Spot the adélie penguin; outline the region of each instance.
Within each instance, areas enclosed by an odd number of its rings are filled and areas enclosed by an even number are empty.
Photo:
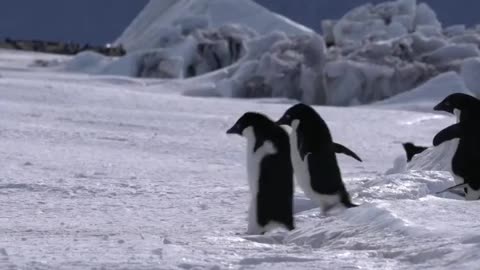
[[[294,191],[293,182],[293,170],[290,158],[289,138],[287,132],[263,114],[252,112],[248,112],[241,116],[237,121],[227,132],[227,134],[237,134],[247,139],[247,172],[249,187],[251,198],[248,214],[248,225],[247,234],[262,234],[278,226],[291,230],[295,229],[293,214],[293,195]]]
[[[457,146],[451,162],[451,173],[454,178],[456,185],[439,192],[452,191],[456,189],[463,189],[466,200],[476,200],[480,199],[480,172],[479,168],[480,164],[480,101],[474,97],[461,93],[455,93],[447,97],[433,108],[437,111],[443,111],[457,115],[457,123],[448,127],[437,133],[433,140],[433,145],[437,146],[445,142],[454,140]]]
[[[299,186],[310,199],[320,206],[323,213],[338,205],[342,205],[348,208],[359,206],[352,203],[349,195],[342,180],[340,169],[338,165],[335,153],[335,147],[328,126],[318,113],[311,107],[302,103],[299,103],[289,108],[277,122],[278,125],[287,125],[293,127],[290,136],[291,154],[295,177]]]

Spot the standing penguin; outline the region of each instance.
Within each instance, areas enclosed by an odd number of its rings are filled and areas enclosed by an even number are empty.
[[[480,126],[478,121],[472,120],[465,120],[448,127],[439,132],[433,139],[433,145],[437,146],[447,141],[458,138],[458,146],[451,162],[451,169],[457,185],[446,190],[454,188],[464,188],[466,200],[476,200],[480,199],[480,171],[478,167],[480,164]]]
[[[288,135],[284,129],[278,126],[271,120],[267,117],[261,114],[253,112],[246,112],[227,132],[227,134],[237,134],[247,139],[247,170],[251,201],[248,213],[248,234],[262,234],[269,230],[272,226],[276,226],[280,225],[289,230],[294,230],[293,207],[293,170],[290,158],[290,150],[289,146]]]
[[[441,192],[459,188],[463,188],[466,200],[476,200],[480,199],[480,172],[477,167],[480,165],[480,101],[472,96],[460,93],[455,93],[447,97],[433,108],[437,111],[444,111],[457,115],[457,123],[446,128],[439,132],[433,139],[433,145],[437,146],[445,142],[450,141],[457,146],[451,162],[451,172],[456,185]]]
[[[307,105],[301,103],[290,107],[277,122],[278,125],[288,125],[292,127],[292,131],[290,135],[291,155],[296,178],[299,185],[304,192],[306,196],[319,205],[324,213],[339,204],[348,208],[358,206],[353,204],[342,180],[340,171],[335,154],[335,147],[329,130],[325,122],[315,110]]]

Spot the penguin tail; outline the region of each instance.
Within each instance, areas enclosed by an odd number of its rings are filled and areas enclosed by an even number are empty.
[[[349,208],[358,207],[359,205],[352,203],[352,202],[348,193],[345,191],[346,192],[342,192],[341,198],[341,202],[345,207]]]

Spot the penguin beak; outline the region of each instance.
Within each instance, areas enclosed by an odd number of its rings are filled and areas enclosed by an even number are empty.
[[[290,125],[291,121],[288,119],[290,118],[285,115],[283,115],[277,122],[276,120],[276,124],[280,126],[281,125]]]
[[[444,108],[443,103],[440,103],[436,105],[436,107],[435,105],[433,109],[436,111],[444,111]]]
[[[436,105],[433,109],[436,111],[442,111],[447,112],[453,114],[453,108],[449,106],[445,105],[445,103],[444,102],[440,102],[440,103]]]
[[[225,132],[227,133],[225,134],[234,134],[241,135],[241,133],[239,129],[238,130],[238,125],[235,125],[233,126]]]

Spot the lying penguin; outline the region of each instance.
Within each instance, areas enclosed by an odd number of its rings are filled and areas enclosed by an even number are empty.
[[[267,117],[261,114],[253,112],[246,112],[227,132],[227,134],[237,134],[247,139],[247,171],[251,200],[248,212],[248,225],[247,234],[262,234],[275,227],[280,226],[292,231],[295,228],[293,214],[293,170],[290,158],[290,152],[288,135],[284,129],[277,125]]]
[[[451,173],[454,178],[456,185],[439,192],[452,191],[456,189],[463,189],[465,193],[465,200],[476,200],[480,199],[480,171],[478,167],[480,164],[480,100],[468,95],[460,93],[455,93],[447,97],[433,108],[437,111],[443,111],[457,115],[457,123],[446,128],[439,132],[433,139],[433,145],[437,146],[447,141],[456,140],[457,147],[454,155],[451,161]]]
[[[306,196],[319,205],[323,213],[338,205],[342,205],[348,208],[358,206],[353,204],[342,180],[340,171],[335,154],[336,147],[332,140],[330,132],[325,122],[321,117],[314,109],[307,105],[301,103],[290,107],[277,122],[278,125],[287,125],[292,127],[292,131],[290,135],[291,157],[295,175],[299,186],[304,192]]]

